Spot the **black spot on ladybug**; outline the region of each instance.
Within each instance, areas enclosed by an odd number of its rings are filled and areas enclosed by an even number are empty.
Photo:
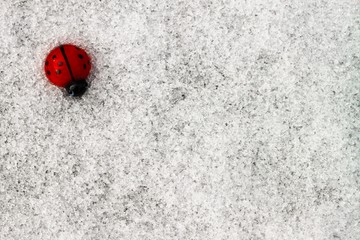
[[[46,60],[45,65],[48,66],[49,62],[47,61]]]
[[[47,75],[50,75],[50,71],[48,69],[46,72]]]
[[[56,69],[56,74],[60,74],[61,72],[62,71],[58,69],[57,71]]]
[[[54,55],[53,54],[52,59],[55,59],[56,57],[56,55]]]
[[[83,55],[81,54],[80,54],[77,56],[81,59],[83,59]]]
[[[63,64],[63,62],[59,61],[58,64],[58,66],[62,66]]]
[[[80,50],[80,48],[78,47],[74,47],[78,50]]]
[[[83,68],[86,69],[86,64],[85,65],[84,63]]]

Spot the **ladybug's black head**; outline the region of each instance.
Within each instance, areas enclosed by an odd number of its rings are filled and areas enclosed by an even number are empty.
[[[77,97],[79,97],[83,95],[86,91],[88,87],[88,83],[84,80],[76,80],[78,81],[73,81],[65,88],[67,92],[70,96]]]

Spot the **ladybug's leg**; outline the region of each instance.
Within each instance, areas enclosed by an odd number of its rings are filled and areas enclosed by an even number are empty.
[[[65,87],[66,90],[70,96],[79,97],[83,95],[87,89],[88,87],[88,83],[84,80],[79,80],[75,81],[72,81],[69,85]]]

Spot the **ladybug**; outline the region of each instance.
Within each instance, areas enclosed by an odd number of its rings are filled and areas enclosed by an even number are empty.
[[[70,44],[64,44],[66,45],[61,45],[51,50],[45,60],[45,65],[44,67],[46,76],[51,83],[59,87],[65,88],[67,92],[70,96],[82,96],[88,88],[88,84],[86,80],[89,75],[91,68],[91,60],[87,53],[82,49],[74,45]]]

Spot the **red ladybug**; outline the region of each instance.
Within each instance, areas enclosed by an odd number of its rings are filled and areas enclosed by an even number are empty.
[[[70,96],[80,96],[84,94],[88,86],[88,84],[86,80],[89,74],[91,67],[91,60],[87,53],[82,49],[74,45],[68,44],[64,44],[66,45],[61,45],[55,48],[50,52],[46,58],[45,63],[45,73],[50,82],[57,86],[62,87],[66,89]]]

